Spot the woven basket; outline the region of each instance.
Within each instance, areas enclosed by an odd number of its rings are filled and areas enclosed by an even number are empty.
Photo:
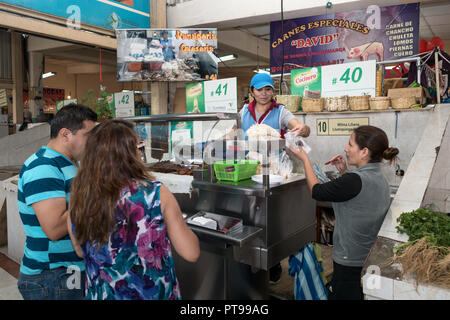
[[[325,102],[325,107],[327,111],[344,111],[348,110],[348,96],[344,96],[334,97],[330,97],[324,98]]]
[[[370,95],[366,95],[362,96],[352,96],[348,98],[348,101],[350,110],[355,111],[368,110],[369,108],[369,101]]]
[[[408,96],[410,97],[391,98],[391,104],[393,109],[405,109],[410,108],[411,105],[416,104],[416,97],[412,96]]]
[[[385,110],[389,108],[390,106],[391,99],[388,97],[375,97],[369,99],[369,106],[371,110]]]
[[[324,98],[304,98],[302,101],[302,108],[304,112],[322,112],[324,108]]]
[[[276,97],[275,95],[275,100],[279,103],[286,106],[286,107],[289,111],[293,113],[299,111],[302,99],[302,96],[298,95],[277,95]]]

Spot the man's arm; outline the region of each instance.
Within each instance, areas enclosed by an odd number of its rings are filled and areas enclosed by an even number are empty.
[[[69,213],[67,216],[67,227],[72,243],[73,246],[78,257],[83,258],[83,253],[80,245],[79,244],[72,231],[72,225],[70,215]]]
[[[55,241],[62,238],[68,234],[67,225],[67,221],[68,212],[66,209],[66,199],[62,197],[52,198],[39,201],[32,204],[34,210],[44,233],[51,241]]]

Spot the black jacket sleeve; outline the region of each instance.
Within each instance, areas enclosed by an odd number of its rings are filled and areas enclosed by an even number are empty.
[[[359,194],[362,188],[362,183],[361,179],[359,175],[355,173],[347,173],[334,180],[321,184],[317,184],[313,186],[312,196],[315,200],[320,201],[342,202],[347,201],[353,198]]]

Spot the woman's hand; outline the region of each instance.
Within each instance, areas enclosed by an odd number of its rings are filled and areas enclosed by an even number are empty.
[[[298,150],[293,148],[292,145],[289,149],[297,158],[303,162],[305,162],[308,158],[307,154],[301,146],[297,146],[298,148]]]
[[[348,169],[346,165],[346,162],[342,155],[339,154],[335,156],[327,162],[326,161],[325,165],[329,165],[330,164],[335,166],[336,168],[341,174],[347,171]]]
[[[299,135],[303,137],[308,137],[310,134],[310,127],[304,124],[300,123],[296,124],[295,125],[291,130],[290,128],[290,132],[294,132],[298,131],[298,135]]]

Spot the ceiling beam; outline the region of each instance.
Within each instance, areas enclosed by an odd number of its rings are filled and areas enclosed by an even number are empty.
[[[66,68],[67,72],[67,74],[97,74],[100,72],[100,68],[98,64],[80,63],[82,64],[76,64],[69,66]],[[112,73],[117,72],[117,68],[110,66],[103,66],[102,64],[102,73],[107,73],[111,72]]]
[[[239,55],[241,55],[252,58],[256,61],[261,61],[262,63],[266,63],[270,62],[270,50],[269,41],[260,38],[253,35],[248,32],[243,31],[239,30],[228,30],[224,31],[218,30],[218,49]]]

